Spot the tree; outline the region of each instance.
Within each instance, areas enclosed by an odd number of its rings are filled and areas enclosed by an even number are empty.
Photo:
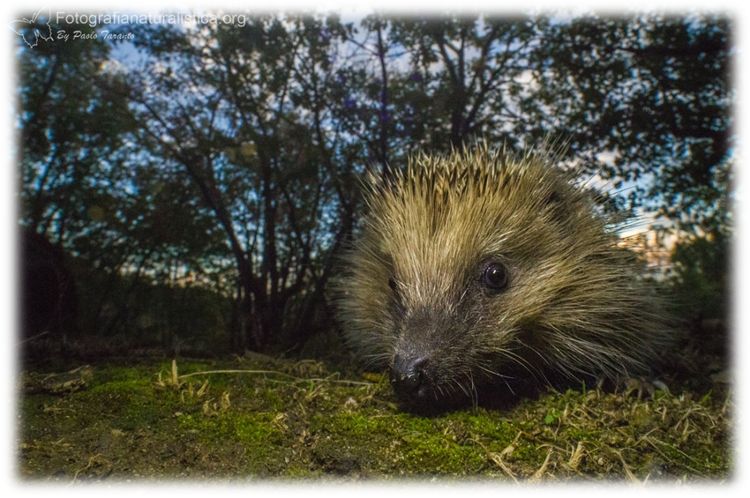
[[[177,259],[186,262],[210,257],[216,246],[211,235],[213,228],[202,222],[204,218],[191,209],[195,204],[185,190],[185,185],[166,168],[161,167],[163,161],[148,154],[136,146],[134,139],[137,123],[129,107],[128,71],[111,58],[111,45],[98,39],[84,37],[77,40],[49,40],[31,48],[20,42],[18,50],[21,70],[18,117],[20,133],[21,197],[20,223],[30,231],[43,235],[65,250],[76,261],[77,277],[83,284],[76,287],[86,305],[80,307],[80,324],[85,332],[110,334],[122,330],[127,322],[124,317],[138,313],[128,309],[129,298],[139,280],[148,273],[154,275]],[[65,25],[66,30],[92,34],[91,26]],[[132,283],[123,289],[118,284],[124,275],[131,275]],[[113,308],[107,317],[103,315],[106,307]]]
[[[333,19],[325,23],[307,18],[266,17],[255,18],[242,28],[220,25],[185,29],[156,27],[143,30],[140,44],[152,55],[145,70],[140,75],[140,87],[133,95],[136,111],[144,126],[142,140],[163,158],[184,168],[225,235],[237,270],[242,317],[236,348],[266,349],[270,340],[281,333],[289,302],[311,286],[319,288],[330,272],[330,263],[319,265],[313,260],[324,258],[329,245],[342,238],[333,227],[337,221],[327,212],[336,201],[329,189],[337,187],[338,178],[326,120],[316,77],[330,75],[329,52],[344,28]],[[351,217],[354,209],[348,207],[339,212]],[[343,205],[351,205],[351,200],[341,195]],[[317,133],[307,133],[312,125]]]
[[[727,76],[732,53],[728,20],[711,16],[551,17],[440,16],[427,19],[374,15],[346,25],[335,16],[252,15],[244,26],[226,24],[140,25],[133,40],[120,47],[133,56],[118,63],[111,42],[100,40],[42,41],[32,50],[19,39],[17,50],[21,69],[17,121],[21,136],[21,224],[61,245],[79,261],[90,325],[100,333],[129,330],[151,292],[181,306],[200,295],[187,290],[194,280],[235,304],[232,349],[267,350],[273,346],[299,344],[313,333],[328,309],[324,289],[335,268],[335,256],[356,233],[362,207],[358,184],[368,170],[386,175],[418,150],[438,154],[480,139],[518,151],[541,146],[551,138],[568,144],[558,159],[585,178],[596,177],[610,183],[615,206],[655,210],[684,236],[673,256],[682,282],[708,279],[700,287],[710,294],[721,277],[710,268],[725,258],[732,222],[730,198],[732,143],[730,107],[734,99]],[[89,33],[90,26],[66,26]]]
[[[712,231],[725,215],[731,153],[731,115],[732,95],[728,76],[731,53],[729,23],[725,18],[688,16],[682,17],[643,16],[635,18],[613,18],[583,17],[540,24],[539,36],[546,38],[534,53],[539,91],[529,97],[537,103],[527,106],[529,114],[550,117],[544,121],[546,131],[566,130],[571,151],[581,158],[589,174],[597,173],[617,187],[624,182],[638,182],[630,195],[631,203],[655,210],[687,232]],[[611,160],[603,160],[603,153],[610,154]]]
[[[65,43],[41,40],[36,47],[30,48],[19,41],[20,76],[18,124],[21,134],[20,148],[22,221],[30,229],[39,233],[54,232],[57,243],[66,240],[66,229],[72,219],[86,214],[74,211],[90,204],[88,197],[93,191],[92,184],[108,174],[108,169],[121,158],[117,154],[123,142],[123,133],[135,125],[124,98],[110,89],[124,86],[124,75],[116,70],[109,60],[109,45],[95,40]],[[87,26],[72,26],[86,33],[92,30]]]
[[[534,20],[530,18],[506,19],[481,16],[447,17],[428,19],[406,19],[393,22],[393,38],[406,49],[411,66],[409,74],[405,74],[402,101],[416,97],[420,100],[406,107],[417,114],[406,118],[407,123],[421,123],[421,141],[430,148],[443,151],[450,147],[460,147],[477,138],[483,138],[510,146],[522,145],[513,132],[522,120],[520,113],[520,92],[530,68],[529,55],[539,41],[534,38]]]

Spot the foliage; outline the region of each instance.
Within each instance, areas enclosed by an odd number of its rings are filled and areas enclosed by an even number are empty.
[[[213,331],[235,351],[298,348],[316,331],[331,326],[325,287],[335,268],[336,254],[355,234],[362,207],[357,182],[368,169],[380,174],[402,166],[412,151],[443,152],[481,138],[516,150],[562,141],[560,164],[577,169],[583,183],[595,177],[612,187],[609,197],[617,207],[655,210],[681,240],[674,253],[676,284],[696,302],[725,301],[725,248],[731,236],[732,92],[728,76],[733,49],[728,18],[698,15],[671,17],[647,14],[615,18],[592,16],[531,16],[510,18],[476,15],[395,18],[373,15],[347,24],[334,15],[251,14],[244,26],[223,23],[119,26],[119,32],[133,31],[133,40],[114,42],[102,38],[43,41],[31,49],[19,38],[16,47],[20,71],[16,119],[20,138],[20,223],[61,245],[72,256],[83,301],[85,332],[104,336],[132,326],[124,317],[143,316],[157,301],[174,323],[198,323],[184,306],[185,281],[204,289],[212,322],[184,329]],[[92,33],[96,28],[63,24],[52,28]]]
[[[531,112],[548,116],[552,127],[561,127],[568,132],[570,151],[584,162],[584,169],[612,182],[615,189],[626,183],[638,182],[629,196],[631,203],[653,209],[677,224],[677,228],[690,232],[708,227],[726,212],[716,208],[726,195],[726,174],[731,156],[732,136],[730,130],[733,95],[730,87],[729,72],[731,53],[729,20],[707,16],[668,17],[652,15],[635,18],[616,18],[582,17],[559,22],[548,22],[544,30],[548,35],[542,49],[536,52],[540,92],[534,97],[542,106]]]
[[[672,255],[674,266],[674,277],[673,281],[675,300],[679,306],[680,315],[689,320],[698,321],[705,319],[725,319],[729,303],[728,274],[729,236],[725,233],[711,234],[705,237],[692,237],[677,244]]]

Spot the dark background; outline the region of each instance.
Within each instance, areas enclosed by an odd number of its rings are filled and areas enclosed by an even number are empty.
[[[604,208],[634,215],[635,222],[621,226],[629,244],[642,254],[657,285],[672,296],[676,312],[690,333],[722,339],[728,302],[727,256],[732,233],[731,194],[733,154],[731,63],[734,52],[729,18],[708,15],[603,17],[493,17],[489,16],[371,17],[348,21],[331,16],[245,14],[247,23],[170,24],[62,25],[40,16],[20,25],[15,49],[18,65],[16,113],[21,294],[21,344],[24,358],[40,360],[59,353],[76,359],[128,354],[224,355],[248,350],[276,354],[325,356],[341,350],[327,286],[335,271],[336,256],[356,234],[363,207],[357,186],[365,171],[402,167],[413,151],[444,152],[480,139],[518,151],[551,142],[565,144],[559,166],[575,168],[582,181],[606,190]],[[61,31],[98,36],[62,41],[54,36]],[[103,30],[127,35],[125,41],[104,40]]]

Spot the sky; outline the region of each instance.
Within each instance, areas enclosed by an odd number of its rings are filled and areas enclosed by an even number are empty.
[[[66,22],[89,24],[105,35],[115,30],[124,33],[129,33],[128,26],[147,21],[157,24],[174,24],[192,28],[200,23],[221,22],[243,27],[250,15],[243,10],[222,9],[211,11],[187,8],[177,8],[149,13],[138,10],[104,10],[97,13],[86,13],[68,9],[57,11],[45,10],[41,13]],[[638,235],[644,235],[646,240],[653,242],[656,236],[651,229],[652,226],[670,226],[669,220],[657,218],[656,213],[638,208],[634,217],[617,234],[622,237],[634,241]],[[112,43],[113,49],[111,55],[117,66],[128,68],[136,68],[144,62],[145,58],[137,50],[132,42],[127,41]],[[356,24],[375,11],[371,6],[359,9],[349,10],[332,10],[340,14],[342,21]],[[595,177],[590,180],[590,185],[603,191],[611,190],[610,182]],[[406,69],[409,64],[408,56],[404,55],[394,60],[390,59],[390,63],[400,69]],[[643,175],[638,182],[642,188],[647,189],[653,181],[652,175]],[[597,158],[604,162],[612,162],[614,154],[602,151]],[[626,192],[636,186],[636,182],[625,182],[618,191]],[[653,267],[658,267],[657,260],[663,265],[663,258],[657,259],[663,252],[651,258]],[[367,42],[374,47],[375,39],[365,40],[363,34],[360,41]],[[669,237],[669,248],[676,241],[677,237],[673,235]],[[418,9],[410,14],[432,12],[433,9],[422,10]],[[525,84],[535,84],[529,71],[529,77]],[[324,7],[317,9],[319,13],[328,13],[328,9]],[[562,14],[558,18],[566,18],[569,14]]]

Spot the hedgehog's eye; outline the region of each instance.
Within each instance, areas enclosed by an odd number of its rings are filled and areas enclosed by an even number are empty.
[[[492,262],[486,265],[483,271],[481,279],[483,284],[490,289],[494,291],[500,291],[505,289],[508,284],[508,273],[506,268],[502,263]]]
[[[388,279],[388,284],[392,291],[397,292],[398,288],[397,289],[397,284],[394,278],[392,277]]]

